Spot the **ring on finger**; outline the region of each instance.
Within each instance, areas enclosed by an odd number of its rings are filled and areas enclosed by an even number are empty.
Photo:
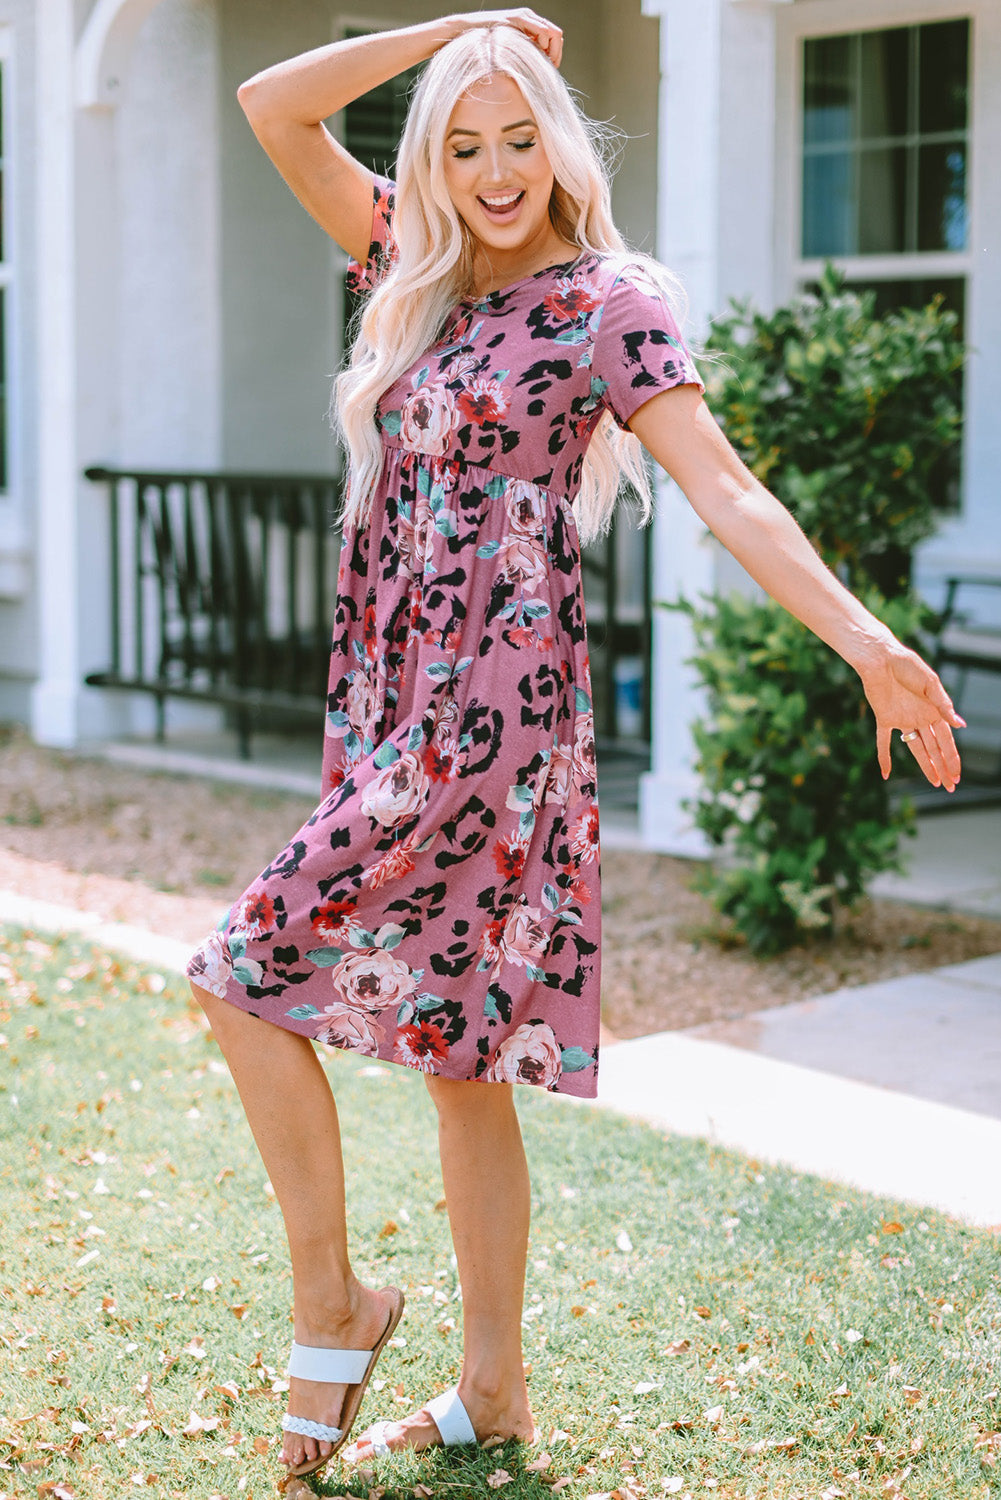
[[[907,743],[911,742],[919,737],[919,733],[916,729],[908,732],[901,732],[901,738],[902,742]]]

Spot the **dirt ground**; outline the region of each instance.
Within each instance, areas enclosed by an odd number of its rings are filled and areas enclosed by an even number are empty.
[[[181,777],[151,774],[111,763],[39,750],[21,734],[0,731],[0,888],[84,909],[195,943],[313,810],[307,798]],[[621,1038],[737,1017],[768,1006],[1001,951],[1001,922],[877,900],[859,907],[833,940],[819,939],[776,958],[756,959],[732,935],[704,897],[690,889],[696,865],[653,853],[606,851],[602,857],[604,931],[602,1012],[607,1029]]]

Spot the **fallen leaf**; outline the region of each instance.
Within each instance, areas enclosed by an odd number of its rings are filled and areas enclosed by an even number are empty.
[[[720,1404],[706,1409],[703,1413],[704,1419],[711,1425],[715,1425],[719,1423],[722,1418],[724,1409]]]
[[[249,1304],[233,1304],[230,1309],[237,1318],[241,1320],[245,1317],[248,1310]]]
[[[624,1229],[616,1235],[615,1243],[618,1249],[624,1253],[630,1253],[633,1249],[633,1244],[629,1235]]]
[[[584,1316],[586,1312],[586,1307],[579,1305],[573,1305],[571,1308],[571,1313],[573,1317],[578,1318]]]
[[[690,1343],[688,1339],[675,1340],[667,1346],[663,1351],[664,1357],[674,1357],[686,1352],[690,1347]]]
[[[255,1437],[252,1444],[254,1452],[260,1456],[264,1456],[268,1453],[270,1445],[270,1440],[262,1435]]]
[[[904,1232],[904,1226],[899,1222],[894,1219],[889,1221],[882,1221],[881,1228],[883,1234],[900,1234]]]
[[[196,1336],[183,1348],[183,1352],[198,1360],[205,1358],[207,1352],[204,1347],[204,1339],[200,1336]]]
[[[633,1388],[633,1395],[643,1395],[652,1392],[660,1387],[660,1382],[638,1382]]]
[[[526,1472],[542,1472],[550,1466],[552,1461],[548,1452],[543,1452],[539,1457],[525,1465]]]
[[[709,1307],[705,1306],[696,1306],[694,1309],[695,1313],[702,1319],[709,1319],[711,1316],[711,1311]]]
[[[208,1292],[214,1292],[222,1283],[219,1277],[213,1275],[202,1281],[202,1289]]]
[[[551,1488],[550,1493],[553,1494],[560,1492],[574,1482],[572,1476],[564,1476],[555,1483]]]
[[[182,1429],[182,1435],[194,1437],[204,1432],[214,1431],[219,1426],[219,1419],[215,1417],[202,1418],[192,1408],[190,1412],[187,1426]]]
[[[498,1469],[486,1477],[486,1482],[489,1487],[493,1489],[498,1489],[510,1483],[514,1482],[514,1477],[505,1469]]]
[[[394,1220],[388,1219],[379,1232],[377,1238],[380,1239],[389,1237],[399,1232],[399,1226]]]

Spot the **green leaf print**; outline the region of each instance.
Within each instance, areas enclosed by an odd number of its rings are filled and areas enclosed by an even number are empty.
[[[578,687],[575,690],[575,702],[577,711],[583,713],[591,711],[591,700],[587,693]]]
[[[394,923],[384,923],[375,934],[375,946],[388,950],[397,947],[405,935],[405,930],[401,925]]]
[[[544,903],[550,911],[555,911],[559,905],[559,894],[551,884],[545,883],[542,889],[542,898]]]
[[[400,759],[400,750],[390,741],[383,741],[375,752],[374,759],[375,765],[382,769],[386,768],[393,764]]]
[[[571,1073],[580,1071],[592,1065],[594,1058],[579,1047],[575,1046],[567,1049],[562,1049],[561,1058],[563,1071]]]
[[[502,498],[506,490],[509,481],[507,476],[503,475],[494,475],[487,483],[485,487],[485,492],[488,498],[495,499]],[[499,543],[493,543],[495,550]]]
[[[383,414],[379,421],[379,425],[384,433],[393,436],[398,435],[401,429],[401,422],[402,414],[400,410],[396,410]]]
[[[434,680],[441,680],[449,678],[452,674],[452,669],[447,663],[441,662],[433,662],[426,667],[425,671],[428,676]]]
[[[308,1004],[304,1004],[295,1007],[285,1013],[287,1017],[296,1020],[307,1020],[319,1014],[318,1010],[315,1006]]]
[[[499,541],[495,540],[480,546],[477,550],[477,557],[484,558],[492,558],[499,551],[500,545]],[[487,487],[488,494],[493,480]],[[499,496],[494,496],[490,498],[499,498]]]
[[[408,737],[407,744],[407,750],[412,752],[418,750],[424,744],[424,732],[421,724],[416,724],[411,726]]]
[[[344,955],[341,949],[334,947],[324,947],[310,951],[305,954],[306,960],[319,968],[333,967],[341,961]]]
[[[414,996],[414,1003],[418,1011],[430,1013],[442,1008],[445,1003],[443,998],[429,992],[422,992]]]

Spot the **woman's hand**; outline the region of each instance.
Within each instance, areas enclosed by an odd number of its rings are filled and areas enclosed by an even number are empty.
[[[894,639],[873,664],[858,667],[865,692],[876,718],[878,760],[884,780],[891,774],[890,740],[893,730],[898,729],[908,737],[906,742],[922,771],[932,785],[943,785],[952,792],[960,778],[960,759],[951,729],[965,727],[965,722],[956,711],[937,674],[915,653]]]
[[[478,11],[453,15],[446,18],[449,25],[456,27],[453,35],[457,36],[468,30],[502,24],[520,31],[536,44],[555,66],[559,67],[563,49],[563,33],[560,27],[540,16],[528,7],[506,10]]]

